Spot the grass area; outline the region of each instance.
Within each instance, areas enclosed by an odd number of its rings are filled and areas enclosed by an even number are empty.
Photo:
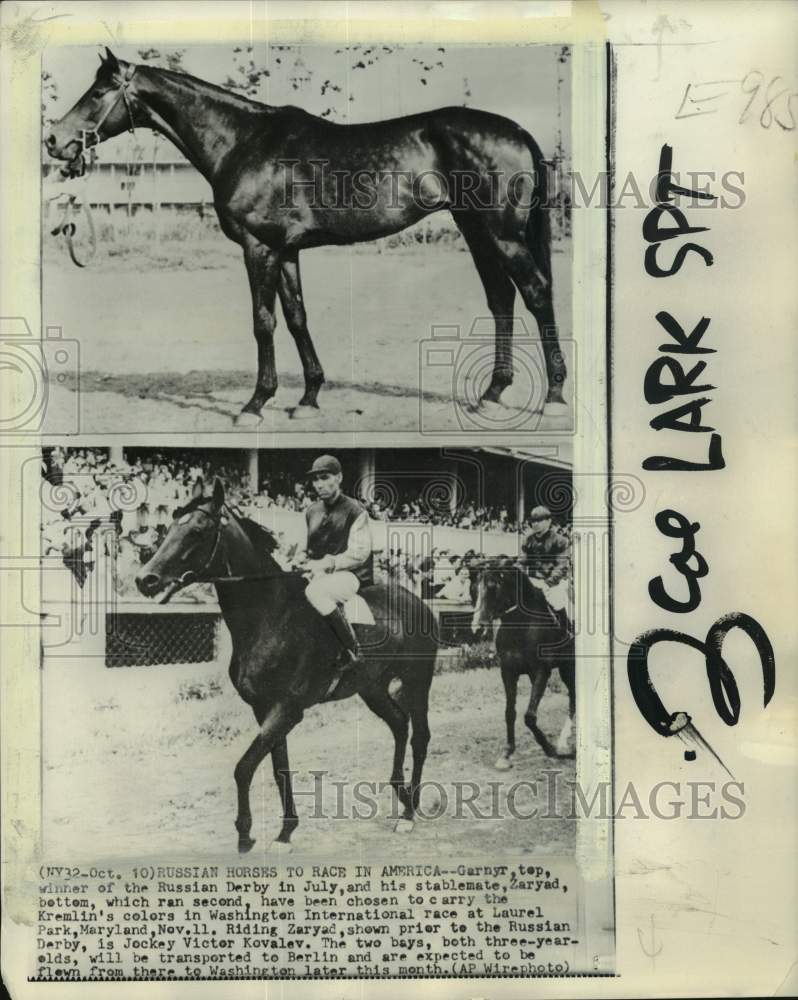
[[[222,234],[213,210],[206,212],[202,218],[195,212],[156,218],[149,212],[138,212],[129,218],[121,213],[111,218],[98,210],[93,213],[97,243],[97,253],[91,266],[113,269],[115,263],[126,264],[130,262],[146,263],[154,266],[198,270],[223,268],[241,256],[241,249]],[[421,246],[466,251],[466,244],[449,217],[439,216],[438,220],[427,219],[399,233],[374,241],[353,245],[354,252],[379,253],[415,250]],[[53,236],[50,231],[59,217],[54,215],[46,220],[44,230],[43,256],[46,263],[56,263],[67,258],[62,236]],[[86,219],[80,212],[75,219],[78,241],[86,235]]]

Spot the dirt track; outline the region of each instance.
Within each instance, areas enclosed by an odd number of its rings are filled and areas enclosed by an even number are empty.
[[[568,418],[543,418],[531,412],[544,401],[545,385],[536,324],[517,301],[516,357],[516,384],[504,394],[508,409],[489,419],[452,405],[453,385],[461,402],[477,398],[488,382],[493,354],[493,328],[471,256],[457,250],[421,246],[416,249],[379,254],[368,248],[327,248],[303,254],[303,283],[311,333],[329,380],[320,397],[321,413],[300,421],[293,412],[302,393],[302,373],[295,346],[279,315],[275,347],[280,386],[259,431],[416,431],[467,430],[567,431]],[[83,272],[61,258],[47,259],[43,280],[43,325],[62,327],[62,337],[78,341],[78,351],[70,347],[71,361],[57,369],[64,379],[52,379],[44,432],[63,433],[76,430],[78,406],[80,431],[154,433],[233,431],[232,420],[254,389],[256,349],[251,330],[251,304],[244,267],[237,258],[215,257],[209,269],[161,268],[135,260],[110,263],[99,257]],[[570,255],[560,252],[554,256],[556,308],[567,361],[571,356]],[[426,347],[435,325],[460,330],[460,349],[448,339],[432,365]],[[475,319],[482,324],[468,337]],[[459,368],[448,362],[457,355]]]
[[[253,735],[256,723],[217,664],[107,669],[78,660],[51,659],[44,664],[44,849],[63,859],[180,855],[188,857],[235,855],[233,766]],[[503,744],[503,693],[496,668],[436,675],[432,688],[430,723],[432,733],[421,808],[429,814],[444,806],[440,818],[419,819],[411,835],[393,833],[391,794],[387,789],[377,795],[378,812],[372,818],[352,819],[352,782],[386,782],[389,773],[393,746],[388,728],[357,699],[312,708],[288,741],[294,775],[301,824],[294,838],[294,852],[397,860],[509,853],[573,853],[576,823],[569,819],[522,819],[536,805],[544,813],[546,797],[543,769],[559,768],[563,783],[574,778],[574,761],[548,761],[523,726],[523,703],[529,689],[523,680],[519,697],[519,749],[513,770],[501,773],[492,766]],[[254,860],[268,849],[279,827],[279,804],[269,764],[264,763],[253,782]],[[475,806],[483,814],[495,812],[492,796],[497,796],[499,818],[477,819],[464,807],[465,818],[457,818],[453,781],[476,781],[480,790]],[[556,736],[566,716],[566,696],[550,690],[540,708],[543,729]],[[513,782],[540,780],[537,796],[525,786],[517,788],[515,817],[505,806]],[[312,771],[326,772],[320,799],[315,795]],[[344,798],[343,818],[335,819],[337,797]],[[210,697],[186,697],[189,687]]]

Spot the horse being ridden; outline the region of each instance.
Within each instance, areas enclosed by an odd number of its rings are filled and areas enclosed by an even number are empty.
[[[530,700],[524,716],[524,721],[548,757],[574,756],[568,749],[575,709],[575,669],[573,636],[565,630],[540,589],[534,586],[524,572],[510,559],[502,564],[485,566],[478,578],[474,626],[489,627],[496,619],[500,622],[496,635],[496,646],[505,692],[506,745],[495,766],[502,770],[509,768],[516,749],[515,732],[517,686],[520,675],[529,676],[531,684]],[[555,747],[538,725],[537,712],[551,674],[555,666],[567,688],[569,697],[569,714]]]
[[[226,504],[223,486],[217,479],[212,497],[203,497],[200,482],[190,503],[177,511],[163,543],[135,580],[144,596],[162,595],[162,603],[191,582],[212,582],[234,646],[229,675],[240,697],[252,707],[260,729],[234,770],[238,794],[237,830],[240,853],[252,848],[249,790],[255,771],[263,759],[270,754],[283,809],[283,820],[277,843],[288,844],[297,824],[286,738],[310,705],[359,694],[369,708],[387,723],[394,737],[394,755],[390,782],[403,813],[395,828],[402,832],[412,829],[429,738],[428,701],[436,654],[433,616],[424,603],[403,588],[377,585],[362,590],[376,623],[359,630],[364,663],[355,671],[346,672],[329,699],[331,664],[338,652],[331,647],[329,627],[304,598],[305,581],[300,575],[284,570],[273,556],[278,543],[271,531],[236,513]],[[404,759],[412,724],[413,767],[409,785],[404,780]]]
[[[305,248],[367,241],[401,231],[432,212],[448,209],[468,244],[495,321],[495,355],[491,380],[482,397],[485,404],[496,403],[513,378],[512,339],[516,288],[538,324],[548,377],[547,408],[564,409],[563,386],[566,374],[554,318],[545,166],[541,151],[530,134],[508,118],[474,109],[450,107],[375,123],[341,126],[292,106],[272,107],[240,96],[186,74],[119,61],[107,48],[93,84],[46,136],[47,152],[79,172],[84,151],[128,129],[143,125],[168,137],[210,183],[222,232],[242,247],[253,300],[253,323],[259,358],[256,388],[236,421],[242,425],[258,424],[263,406],[275,395],[277,384],[274,349],[275,301],[277,295],[304,367],[305,391],[295,415],[312,412],[325,377],[308,330],[299,271],[299,252]]]

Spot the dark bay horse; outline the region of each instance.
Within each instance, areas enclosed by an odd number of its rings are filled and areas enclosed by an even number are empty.
[[[567,635],[546,601],[542,591],[533,585],[522,569],[509,560],[503,564],[485,566],[478,578],[474,626],[489,627],[497,618],[500,622],[496,635],[496,647],[506,699],[505,715],[507,739],[506,745],[495,766],[502,771],[511,767],[516,747],[515,739],[516,701],[519,676],[526,675],[531,679],[530,700],[524,716],[524,721],[547,756],[554,757],[575,756],[568,749],[575,709],[575,670],[573,637]],[[569,694],[569,714],[555,747],[538,725],[537,712],[552,672],[557,667]]]
[[[203,497],[200,486],[191,502],[177,512],[160,548],[135,580],[144,596],[162,595],[162,604],[184,585],[199,581],[212,581],[234,647],[229,673],[238,694],[252,707],[260,729],[234,770],[238,794],[237,830],[239,852],[252,849],[249,791],[256,768],[269,753],[283,808],[283,823],[276,843],[288,844],[297,824],[286,738],[308,707],[326,700],[340,700],[356,693],[391,728],[395,746],[390,782],[403,814],[395,826],[401,833],[412,829],[429,738],[428,700],[437,649],[432,614],[424,603],[404,588],[375,585],[361,591],[374,616],[375,626],[355,626],[365,656],[363,665],[345,675],[329,698],[328,693],[337,651],[329,626],[304,598],[305,579],[282,568],[273,556],[278,543],[270,531],[227,507],[223,486],[217,479],[212,497]],[[404,759],[411,724],[413,763],[410,783],[404,781]]]
[[[255,390],[236,422],[254,426],[277,387],[274,346],[276,296],[302,362],[306,389],[295,415],[313,413],[324,375],[308,329],[300,279],[299,252],[305,248],[367,241],[401,231],[432,212],[448,209],[468,244],[495,321],[495,354],[491,380],[482,397],[484,405],[496,404],[513,378],[513,318],[516,287],[539,326],[548,380],[546,407],[555,412],[565,408],[563,393],[566,370],[556,330],[552,296],[551,241],[546,202],[546,174],[541,151],[529,133],[503,116],[462,107],[451,107],[369,124],[339,125],[292,106],[270,107],[185,74],[119,60],[107,49],[93,84],[61,120],[53,124],[45,140],[49,156],[68,162],[68,172],[79,172],[87,148],[141,125],[167,136],[210,183],[223,234],[242,246],[252,294],[258,371]]]

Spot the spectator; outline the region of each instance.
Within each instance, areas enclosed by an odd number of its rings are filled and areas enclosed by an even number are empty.
[[[470,604],[471,600],[470,585],[471,587],[470,572],[468,565],[463,563],[460,567],[456,575],[447,581],[439,591],[438,596],[441,599],[463,604]]]
[[[209,488],[216,476],[224,480],[228,502],[258,520],[261,513],[277,507],[284,511],[302,513],[314,498],[306,485],[285,471],[271,470],[256,484],[252,482],[246,463],[232,452],[219,458],[220,452],[130,450],[125,461],[111,463],[106,448],[45,449],[43,471],[53,486],[62,486],[67,498],[60,509],[49,513],[42,523],[44,555],[69,552],[68,561],[71,568],[81,559],[81,574],[91,573],[93,552],[86,526],[93,519],[106,524],[114,515],[108,492],[121,482],[136,483],[144,501],[137,510],[116,511],[118,593],[134,593],[130,569],[144,563],[161,543],[169,527],[173,511],[188,502],[194,482],[200,477]],[[488,505],[465,496],[455,505],[431,504],[423,494],[413,491],[365,501],[373,521],[427,524],[473,531],[479,528],[495,532],[526,533],[529,525],[516,523],[506,505]],[[426,599],[437,597],[469,604],[468,576],[473,576],[481,556],[473,547],[463,555],[435,547],[430,555],[412,557],[398,549],[377,553],[375,563],[382,578],[396,580]],[[280,561],[289,569],[299,558],[297,539],[290,534],[281,540]],[[184,596],[192,600],[203,590],[197,586]],[[570,540],[570,524],[556,526]],[[209,587],[204,590],[213,600]]]

